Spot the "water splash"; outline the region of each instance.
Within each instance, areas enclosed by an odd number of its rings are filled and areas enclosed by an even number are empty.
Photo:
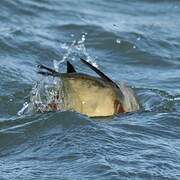
[[[17,115],[21,115],[33,112],[42,112],[47,111],[51,108],[50,106],[54,104],[56,105],[56,109],[61,110],[61,111],[65,110],[65,106],[66,106],[63,100],[66,95],[66,100],[68,95],[64,94],[62,83],[60,79],[60,78],[45,77],[39,76],[39,78],[33,87],[29,95],[30,98],[29,101],[24,103],[22,108],[18,111]],[[95,61],[89,54],[86,49],[85,44],[87,33],[84,33],[79,40],[73,40],[71,44],[69,45],[65,43],[61,44],[60,43],[60,48],[66,51],[62,58],[62,59],[53,61],[53,65],[56,71],[61,72],[60,69],[61,65],[67,60],[76,61],[78,56],[78,61],[82,56],[84,57],[85,55],[86,60],[95,66],[98,67]],[[71,98],[70,97],[68,98],[69,104],[73,103]],[[75,37],[73,36],[71,35],[71,37]],[[56,97],[58,96],[59,98]]]
[[[25,114],[25,113],[27,110],[29,106],[29,104],[30,103],[26,102],[22,105],[24,106],[18,111],[17,115],[20,115],[18,116]]]
[[[79,61],[80,57],[85,57],[87,61],[94,65],[96,67],[98,67],[97,62],[96,64],[95,59],[90,56],[86,49],[85,44],[86,38],[88,34],[87,33],[83,33],[79,40],[73,40],[71,44],[69,45],[66,43],[60,44],[61,49],[65,50],[66,51],[61,60],[55,60],[53,61],[54,69],[55,67],[56,71],[59,71],[60,65],[66,61],[67,59],[73,61]],[[72,38],[72,35],[71,36]]]

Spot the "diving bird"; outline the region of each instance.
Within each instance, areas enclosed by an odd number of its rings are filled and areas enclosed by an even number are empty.
[[[83,59],[80,60],[100,77],[93,76],[86,74],[77,72],[72,64],[67,60],[67,73],[61,73],[54,70],[43,65],[38,65],[39,70],[38,73],[45,76],[51,76],[60,78],[62,84],[57,84],[57,95],[54,102],[48,104],[48,111],[52,111],[61,110],[62,106],[60,106],[58,102],[63,102],[63,110],[73,110],[90,117],[94,117],[111,116],[122,113],[129,112],[137,111],[140,107],[135,95],[132,89],[126,85],[122,84],[118,85],[106,75],[87,61]]]

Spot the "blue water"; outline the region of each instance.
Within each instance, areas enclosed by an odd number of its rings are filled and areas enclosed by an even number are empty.
[[[97,1],[87,0],[83,1],[57,0],[50,1],[46,0],[1,0],[0,5],[0,117],[0,179],[113,179],[180,179],[180,70],[180,36],[179,32],[180,22],[180,1],[156,0],[140,0],[130,1],[114,0],[110,1],[104,0]],[[80,56],[94,63],[111,78],[119,82],[127,82],[135,91],[141,105],[141,111],[134,113],[123,114],[117,117],[92,119],[74,112],[59,112],[39,114],[17,115],[18,111],[22,108],[24,102],[28,102],[30,92],[35,83],[41,78],[36,72],[36,65],[40,63],[53,67],[54,63],[59,63],[61,71],[65,71],[65,64],[67,59],[74,64],[79,71],[87,73],[92,73],[79,61]]]

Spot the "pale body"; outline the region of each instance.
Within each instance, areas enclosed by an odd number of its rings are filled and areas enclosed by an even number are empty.
[[[121,108],[126,112],[137,111],[139,108],[139,106],[133,92],[129,87],[122,85],[118,88],[114,84],[103,79],[85,74],[77,73],[65,73],[61,75],[61,90],[60,92],[65,94],[63,101],[64,101],[64,110],[73,110],[91,117],[106,116],[111,116],[120,113],[118,109]]]
[[[131,112],[139,110],[139,105],[134,94],[133,90],[125,84],[120,84],[118,85],[113,81],[106,75],[98,69],[88,62],[81,58],[81,61],[101,77],[95,77],[87,74],[77,73],[75,69],[71,63],[67,60],[67,73],[60,73],[54,70],[42,65],[37,66],[42,70],[47,70],[45,71],[40,71],[37,73],[47,76],[51,76],[56,77],[60,79],[60,83],[56,83],[55,92],[57,91],[57,93],[45,107],[40,111],[66,110],[71,110],[79,112],[79,113],[87,115],[91,117],[106,116],[110,116],[126,112]]]

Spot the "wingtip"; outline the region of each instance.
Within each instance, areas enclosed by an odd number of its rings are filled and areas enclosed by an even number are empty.
[[[94,68],[93,64],[92,64],[86,60],[82,58],[79,59],[85,64],[89,66],[93,66]]]
[[[68,61],[67,62],[67,73],[75,73],[76,71],[73,65]]]
[[[36,66],[38,69],[42,69],[43,67],[43,65],[42,64],[37,64]]]
[[[112,80],[106,75],[101,71],[90,63],[82,58],[80,58],[82,62],[86,64],[88,66],[94,71],[102,78],[112,83],[118,88],[120,87]]]
[[[79,59],[83,62],[87,62],[86,63],[88,62],[82,58]]]

